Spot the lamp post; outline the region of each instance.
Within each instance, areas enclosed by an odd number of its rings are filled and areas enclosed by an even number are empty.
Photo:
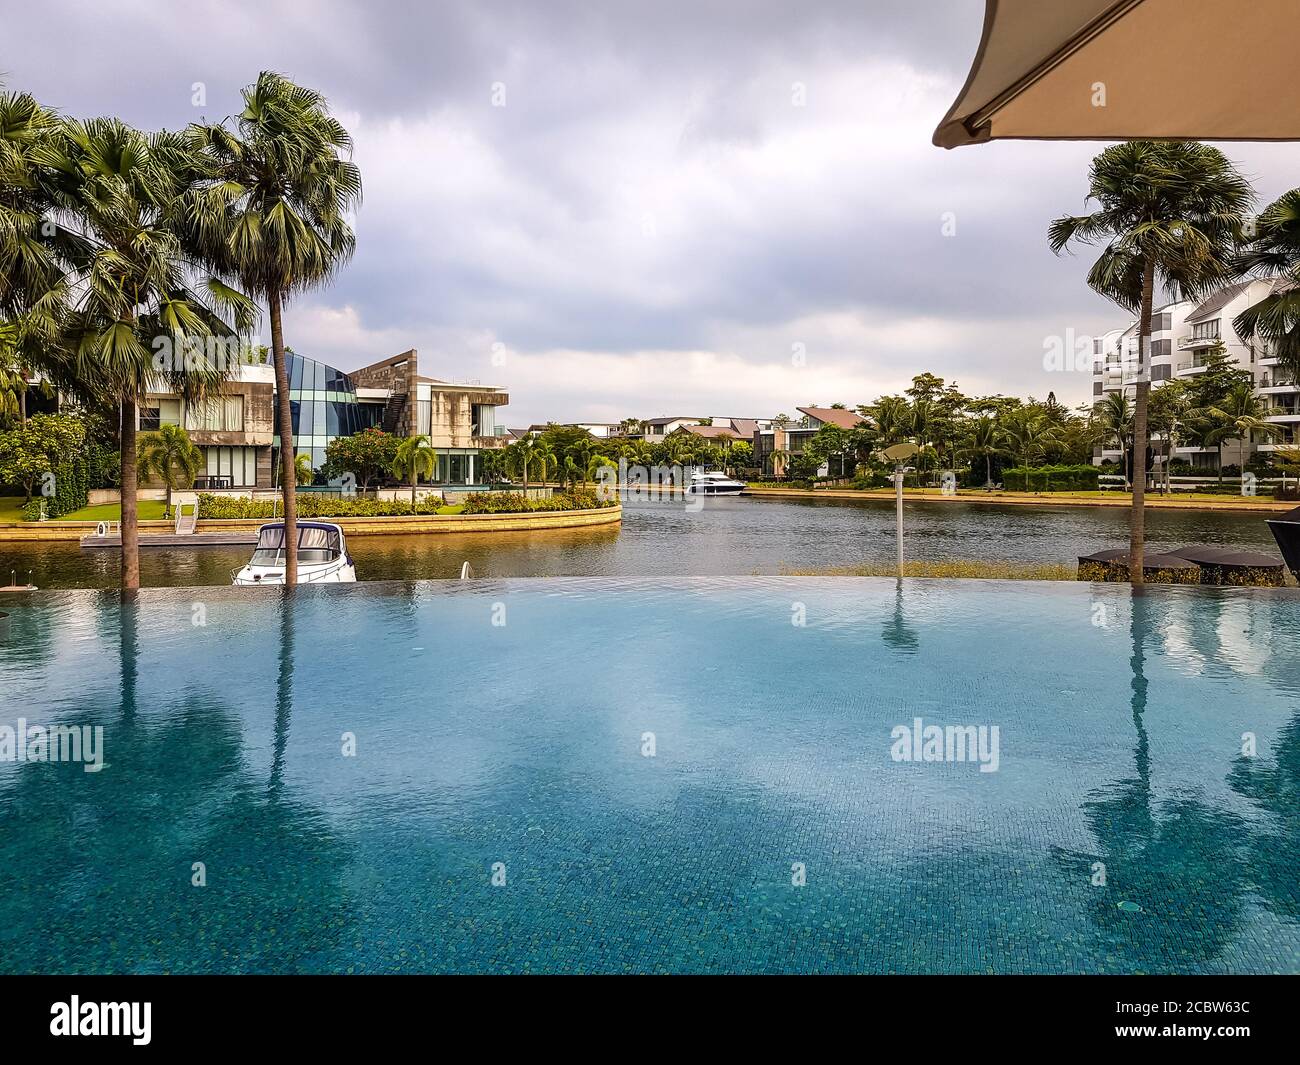
[[[895,463],[896,509],[897,576],[900,580],[903,576],[904,558],[903,542],[904,538],[903,513],[903,490],[905,461],[918,453],[920,449],[913,443],[899,443],[883,450],[882,454],[886,459]]]

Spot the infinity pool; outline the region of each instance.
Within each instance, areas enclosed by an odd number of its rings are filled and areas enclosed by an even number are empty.
[[[270,590],[156,589],[124,609],[114,593],[50,592],[0,603],[0,727],[102,726],[102,766],[0,759],[0,970],[7,972],[1300,972],[1300,594],[1162,587],[1135,601],[1123,587],[870,579],[715,578],[668,580],[567,579],[378,584],[302,590],[289,606]]]

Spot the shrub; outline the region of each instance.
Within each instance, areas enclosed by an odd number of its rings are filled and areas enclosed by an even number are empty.
[[[1032,468],[1022,467],[1009,468],[1003,471],[1003,485],[1006,490],[1042,492],[1063,491],[1098,491],[1100,468],[1089,464],[1072,466],[1062,465],[1052,465]]]
[[[1300,484],[1289,484],[1285,487],[1279,485],[1274,488],[1274,498],[1280,501],[1300,501]]]
[[[533,499],[528,498],[521,493],[506,492],[494,493],[472,493],[465,499],[464,514],[489,514],[567,511],[615,506],[615,500],[601,500],[594,491],[575,490],[566,492],[557,492],[548,497]]]
[[[36,497],[24,504],[20,511],[22,520],[30,522],[39,521],[45,506],[45,497]]]
[[[601,501],[591,490],[584,492],[558,492],[547,498],[531,500],[518,493],[505,492],[475,493],[468,496],[464,505],[448,506],[438,496],[427,496],[418,500],[413,511],[409,499],[385,500],[362,497],[342,497],[315,493],[298,495],[298,516],[304,519],[346,517],[377,517],[467,513],[513,513],[588,509],[614,505],[612,501]],[[269,519],[282,513],[274,501],[211,495],[204,493],[199,495],[199,514],[202,519]]]

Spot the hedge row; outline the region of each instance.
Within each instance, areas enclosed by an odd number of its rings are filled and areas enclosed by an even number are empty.
[[[414,510],[409,500],[382,500],[365,497],[345,497],[311,493],[297,494],[297,513],[300,518],[408,516],[415,514],[455,513],[457,509],[448,507],[439,495],[430,495],[418,498]],[[251,518],[267,519],[284,516],[278,500],[259,500],[202,493],[198,496],[200,519],[228,519]]]
[[[465,514],[489,514],[567,511],[607,507],[615,505],[616,500],[603,500],[593,491],[574,490],[567,492],[556,492],[548,497],[532,499],[520,493],[501,492],[487,493],[474,493],[467,496],[464,509]]]
[[[362,497],[345,497],[303,493],[297,496],[298,517],[302,518],[377,517],[464,513],[469,514],[517,513],[589,509],[613,505],[613,501],[601,501],[593,491],[555,492],[548,498],[529,499],[520,493],[498,492],[469,494],[463,506],[448,507],[438,496],[428,496],[418,499],[413,510],[409,499],[384,500]],[[206,519],[272,518],[283,513],[277,501],[211,495],[204,493],[199,495],[199,516]]]
[[[1094,491],[1099,489],[1099,468],[1092,465],[1051,465],[1031,468],[1021,467],[1008,468],[1001,472],[1004,490],[1041,492],[1064,491]]]

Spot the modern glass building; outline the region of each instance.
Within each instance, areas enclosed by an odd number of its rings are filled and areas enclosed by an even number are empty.
[[[310,454],[312,469],[318,469],[325,462],[325,450],[331,440],[352,435],[365,429],[382,424],[386,407],[385,401],[359,401],[354,383],[347,374],[323,363],[287,351],[291,424],[296,454]],[[273,460],[278,466],[279,437],[278,415]]]

